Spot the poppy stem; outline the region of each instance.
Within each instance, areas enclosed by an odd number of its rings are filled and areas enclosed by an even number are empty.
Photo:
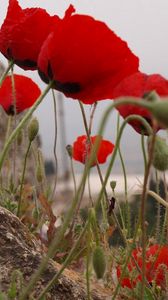
[[[25,175],[26,168],[27,158],[31,147],[32,141],[29,141],[29,144],[25,155],[24,162],[23,170],[21,180],[20,186],[19,199],[17,210],[17,216],[19,217],[20,215],[22,200],[23,187],[24,183]]]
[[[11,60],[8,65],[8,66],[3,74],[0,79],[0,87],[1,87],[3,82],[8,74],[10,70],[13,66],[14,65],[14,61],[12,60]]]
[[[2,151],[0,155],[0,171],[1,171],[3,164],[4,161],[8,152],[10,146],[17,136],[20,131],[21,130],[32,115],[33,113],[42,101],[51,88],[53,84],[53,81],[51,81],[43,92],[39,97],[32,107],[28,111],[18,125],[11,134],[6,142]]]
[[[125,199],[125,203],[124,216],[125,226],[123,227],[127,227],[127,232],[128,230],[127,237],[131,236],[130,235],[130,228],[131,230],[130,221],[130,209],[128,201],[128,193],[127,178],[127,174],[125,165],[121,150],[119,145],[118,150],[118,152],[122,168],[124,179],[124,187]],[[117,123],[117,137],[120,129],[120,116],[118,112]]]

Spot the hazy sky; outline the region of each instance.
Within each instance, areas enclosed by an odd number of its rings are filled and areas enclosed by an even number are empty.
[[[96,18],[103,21],[123,39],[127,41],[132,50],[140,59],[140,63],[141,71],[148,73],[159,73],[168,78],[168,0],[79,0],[73,1],[57,0],[19,0],[21,7],[40,7],[45,8],[51,15],[56,14],[63,16],[64,12],[70,3],[74,4],[77,13],[92,15]],[[40,122],[40,129],[43,139],[43,149],[46,157],[51,158],[53,151],[53,106],[50,94],[44,101],[36,113]],[[81,116],[77,101],[69,99],[63,99],[65,111],[67,143],[72,143],[76,136],[83,134],[84,130],[81,120]],[[140,138],[129,125],[124,133],[122,141],[122,148],[129,168],[135,166],[136,171],[140,170],[136,164],[138,161],[141,166],[140,149]],[[116,121],[115,114],[112,115],[106,131],[105,136],[114,140],[115,136],[115,125]],[[6,14],[8,4],[8,0],[1,0],[0,17],[0,26]],[[108,102],[102,101],[96,114],[94,126],[96,127],[104,109]],[[45,85],[40,80],[37,72],[27,72],[27,75],[31,77],[44,89]],[[0,60],[6,64],[6,61],[2,55],[0,55]],[[16,68],[17,73],[23,74],[22,69]],[[89,114],[89,108],[87,105],[87,110]],[[94,133],[97,132],[95,128]]]

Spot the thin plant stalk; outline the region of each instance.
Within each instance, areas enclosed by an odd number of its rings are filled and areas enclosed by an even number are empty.
[[[92,197],[91,187],[90,178],[90,172],[88,175],[88,189],[89,195],[89,199],[91,203],[92,208],[94,205]]]
[[[121,151],[120,147],[119,145],[118,150],[119,156],[122,168],[124,179],[124,185],[125,197],[125,201],[126,211],[125,212],[126,216],[125,214],[125,219],[127,227],[128,233],[128,237],[130,234],[130,212],[128,200],[128,192],[127,181],[127,177],[125,165],[123,157]],[[120,116],[118,112],[117,125],[117,137],[118,135],[120,124]]]
[[[53,89],[52,90],[53,101],[54,107],[54,132],[55,130],[54,135],[54,145],[53,149],[55,164],[55,168],[54,185],[52,194],[52,198],[54,197],[56,189],[58,177],[58,163],[56,147],[57,147],[57,137],[58,133],[57,126],[57,109],[55,93]]]
[[[165,214],[165,220],[164,221],[165,225],[164,228],[165,226],[166,236],[166,241],[168,244],[168,209],[167,207]],[[164,181],[165,191],[166,201],[168,204],[168,191],[166,177],[165,172],[163,176],[164,176]]]
[[[156,225],[156,237],[157,241],[159,241],[160,233],[160,229],[161,213],[161,206],[159,202],[157,202],[157,210]],[[159,183],[158,172],[159,171],[155,170],[155,174],[156,186],[156,192],[159,196]]]
[[[91,135],[92,126],[93,122],[94,116],[97,106],[98,103],[96,101],[93,105],[93,108],[90,116],[89,129],[88,127],[89,135]]]
[[[20,131],[25,125],[29,119],[32,115],[33,113],[42,101],[51,88],[53,84],[53,82],[51,81],[46,88],[43,93],[42,93],[34,104],[28,111],[18,125],[13,131],[6,142],[2,151],[0,155],[0,171],[1,171],[3,164],[4,161],[9,150],[10,146],[17,136]]]
[[[57,273],[51,280],[44,289],[38,297],[37,300],[43,299],[41,298],[49,291],[53,284],[55,284],[58,280],[61,275],[65,269],[72,261],[73,260],[76,253],[80,245],[81,241],[85,235],[88,228],[89,222],[87,221],[78,239],[73,247],[66,258],[62,265],[60,269]]]
[[[12,97],[13,99],[12,104],[14,108],[14,114],[13,118],[14,122],[14,128],[16,128],[17,120],[16,101],[17,103],[16,94],[15,82],[14,75],[14,64],[11,68],[11,76],[12,92]],[[12,150],[13,158],[13,180],[14,184],[16,180],[16,161],[17,157],[16,156],[17,150],[17,146],[16,139],[13,144],[13,152]]]
[[[25,155],[23,168],[21,180],[20,186],[19,199],[17,211],[17,215],[19,218],[20,214],[22,201],[22,197],[23,187],[25,176],[26,167],[28,155],[31,147],[31,141],[29,141],[28,147]]]
[[[91,240],[91,236],[90,225],[88,231],[87,244],[87,248],[86,263],[86,280],[87,296],[87,300],[91,300],[90,282],[90,259],[91,249],[90,244]]]
[[[141,145],[143,157],[144,163],[144,168],[146,171],[147,163],[146,151],[145,146],[145,137],[143,133],[141,135]]]
[[[166,201],[156,193],[155,192],[151,190],[147,190],[148,195],[152,196],[158,203],[162,205],[167,209],[168,209],[168,202]]]
[[[73,160],[71,156],[70,161],[71,169],[73,182],[74,186],[74,190],[75,196],[77,191],[77,186],[76,181],[74,169]]]
[[[142,280],[141,289],[140,293],[141,299],[144,299],[145,287],[145,283],[146,265],[146,230],[145,217],[146,207],[147,191],[147,187],[149,175],[153,157],[153,153],[155,140],[155,131],[152,136],[151,144],[149,148],[149,156],[146,169],[144,178],[142,194],[141,199],[141,222],[142,240]]]
[[[0,79],[0,87],[1,87],[3,82],[11,69],[13,67],[14,63],[14,62],[15,61],[11,60],[8,65],[8,66],[5,71],[2,75]]]
[[[5,144],[8,139],[10,133],[12,120],[12,116],[10,114],[7,119],[7,127],[5,137]]]

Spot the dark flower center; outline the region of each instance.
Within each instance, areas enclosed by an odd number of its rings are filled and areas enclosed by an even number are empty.
[[[12,51],[9,47],[7,50],[7,58],[14,61],[15,63],[16,64],[21,67],[25,67],[33,69],[36,69],[37,67],[37,62],[29,59],[19,60],[15,59],[12,54]]]
[[[10,105],[8,109],[6,111],[7,114],[13,116],[15,115],[15,109],[14,105]]]
[[[57,80],[54,80],[54,82],[53,86],[55,89],[64,93],[68,93],[72,94],[77,93],[81,91],[81,87],[79,83],[77,82],[65,82],[63,83]],[[53,74],[52,69],[50,63],[48,63],[48,71],[47,69],[48,76],[41,71],[39,70],[38,69],[39,75],[44,82],[48,84],[50,80],[54,79],[53,78]]]

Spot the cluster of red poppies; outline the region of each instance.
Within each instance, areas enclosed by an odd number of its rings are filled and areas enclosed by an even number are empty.
[[[96,20],[91,16],[75,14],[75,10],[72,5],[68,8],[63,19],[61,19],[57,16],[51,16],[44,10],[40,8],[32,8],[22,9],[19,5],[17,0],[9,0],[9,5],[6,18],[0,29],[0,51],[6,58],[25,70],[38,70],[41,79],[46,83],[53,82],[53,88],[64,93],[68,97],[82,101],[85,104],[93,104],[94,102],[106,99],[116,99],[121,96],[136,96],[138,102],[142,98],[146,97],[150,92],[154,90],[161,96],[168,96],[168,81],[158,74],[150,75],[143,74],[139,70],[139,58],[133,54],[125,41],[120,38],[102,22]],[[19,113],[32,106],[40,94],[39,88],[29,77],[14,74],[15,90],[14,94],[12,90],[12,81],[10,76],[6,77],[0,89],[0,103],[8,114]],[[155,258],[154,262],[148,261],[146,267],[146,277],[150,283],[154,277],[157,284],[162,285],[165,278],[162,264],[168,268],[168,246],[159,248],[157,245],[150,248],[146,254],[148,258]],[[95,144],[96,136],[90,138],[90,142],[86,136],[82,135],[74,142],[72,155],[74,159],[84,163],[90,154],[91,148],[91,144]],[[117,109],[124,118],[132,114],[137,114],[143,116],[150,124],[152,120],[151,115],[147,110],[131,105],[125,105]],[[104,163],[107,157],[113,150],[114,146],[111,142],[101,139],[97,152],[97,159],[99,163]],[[130,287],[134,286],[137,281],[141,279],[141,275],[138,275],[132,282],[129,276],[122,279],[122,285]],[[132,254],[141,269],[142,263],[142,259],[139,255],[140,249],[135,249]],[[141,124],[137,121],[131,121],[131,124],[137,132],[141,133],[142,129]],[[129,273],[136,267],[132,259],[128,266]],[[117,271],[119,278],[121,272],[119,267]],[[16,108],[13,105],[15,102]],[[95,165],[96,161],[92,163]]]
[[[17,0],[9,0],[9,4],[7,14],[0,30],[0,51],[6,58],[25,70],[38,70],[40,76],[43,81],[47,83],[53,81],[53,88],[62,92],[68,97],[82,101],[85,104],[93,104],[94,102],[106,99],[116,99],[121,96],[132,96],[143,97],[153,89],[161,96],[168,95],[168,81],[159,75],[148,75],[144,74],[139,71],[139,58],[132,53],[127,44],[102,22],[96,20],[91,16],[75,14],[74,6],[70,5],[62,19],[55,15],[51,17],[44,9],[38,8],[30,8],[22,9]],[[16,112],[18,113],[28,108],[33,105],[40,93],[39,89],[35,83],[23,76],[14,75],[15,83]],[[8,76],[0,88],[0,103],[8,114],[13,113],[13,96],[10,79]],[[132,114],[138,114],[144,117],[147,121],[151,123],[151,114],[145,109],[135,107],[132,105],[118,107],[119,112],[124,118]],[[143,129],[140,123],[132,120],[131,124],[139,133]],[[79,151],[74,154],[74,158],[82,162],[84,161]],[[101,156],[100,162],[106,160]],[[104,142],[102,139],[101,148]],[[113,147],[111,143],[111,153]],[[78,149],[82,146],[80,143]]]
[[[168,271],[168,246],[161,246],[157,244],[149,247],[146,252],[146,270],[145,274],[146,278],[151,285],[155,284],[155,285],[159,286],[164,289],[166,288],[166,283]],[[132,251],[131,258],[127,266],[126,274],[122,278],[121,283],[122,287],[126,287],[131,289],[135,287],[139,281],[140,283],[142,279],[142,275],[138,272],[140,271],[136,268],[136,264],[140,269],[141,271],[142,267],[142,250],[141,248],[137,248]],[[117,275],[119,279],[121,276],[121,269],[119,265],[117,268]]]

